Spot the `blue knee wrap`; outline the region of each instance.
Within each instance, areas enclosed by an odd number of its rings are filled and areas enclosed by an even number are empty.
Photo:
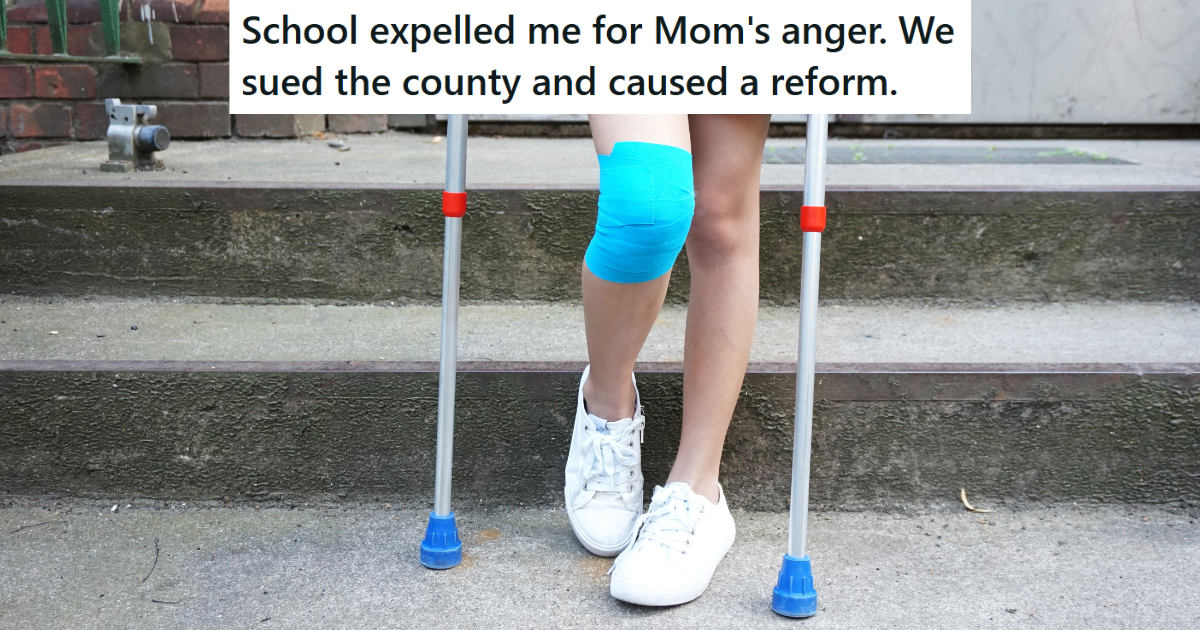
[[[685,242],[694,212],[694,191],[691,153],[682,149],[665,145],[637,142],[618,142],[614,146],[610,156],[600,156],[600,192],[596,230],[585,256],[585,263],[591,272],[602,279],[618,283],[640,283],[658,278],[670,270]]]

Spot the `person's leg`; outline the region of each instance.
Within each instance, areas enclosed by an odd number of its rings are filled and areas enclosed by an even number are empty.
[[[667,484],[656,489],[633,544],[615,560],[609,590],[615,598],[642,605],[680,605],[703,594],[715,570],[734,542],[737,528],[717,482],[722,447],[747,364],[755,326],[758,295],[758,199],[759,173],[769,116],[699,116],[690,117],[696,199],[695,211],[686,246],[692,277],[685,346],[683,431],[679,450]]]
[[[585,257],[582,273],[584,312],[590,367],[583,373],[577,399],[575,422],[565,469],[564,497],[568,519],[579,541],[594,554],[614,557],[628,546],[636,532],[636,525],[643,509],[643,480],[640,464],[640,440],[646,420],[638,407],[633,377],[634,362],[662,306],[672,267],[684,244],[694,205],[693,178],[687,116],[593,116],[591,122],[601,169],[601,187],[596,230]]]
[[[714,502],[718,500],[718,475],[725,436],[740,390],[753,341],[759,294],[759,198],[761,162],[770,116],[728,115],[692,115],[690,120],[696,193],[695,213],[686,248],[691,277],[690,297],[685,338],[683,420],[680,446],[668,481],[686,481],[694,491]]]
[[[632,417],[635,398],[632,376],[635,361],[661,309],[670,277],[669,272],[655,279],[638,283],[616,283],[599,278],[584,264],[582,274],[584,315],[590,365],[590,374],[584,386],[584,396],[589,413],[609,421]],[[594,115],[589,117],[597,155],[610,155],[616,142],[642,142],[666,145],[691,150],[687,115]]]

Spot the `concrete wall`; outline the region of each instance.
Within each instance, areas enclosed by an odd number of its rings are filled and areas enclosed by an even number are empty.
[[[82,58],[68,63],[24,59],[0,61],[0,154],[19,152],[80,140],[104,139],[108,121],[103,102],[105,98],[121,98],[129,102],[144,102],[158,104],[159,117],[154,121],[167,126],[174,138],[224,138],[232,134],[228,103],[228,1],[179,0],[152,4],[158,18],[147,23],[128,1],[121,7],[121,51],[144,61],[139,65],[126,65],[96,60],[105,55],[103,30],[97,0],[67,0],[67,53]],[[8,2],[7,48],[11,54],[47,56],[53,54],[44,0],[17,0]]]

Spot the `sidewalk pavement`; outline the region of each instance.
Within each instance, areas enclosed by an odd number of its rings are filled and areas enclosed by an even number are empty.
[[[424,569],[416,559],[427,512],[378,504],[275,507],[167,504],[119,500],[69,503],[9,497],[0,506],[0,627],[11,628],[609,628],[923,628],[1200,628],[1200,527],[1194,514],[1140,506],[996,506],[991,514],[968,513],[957,503],[885,513],[813,513],[810,542],[821,612],[807,622],[780,618],[769,610],[770,595],[786,542],[786,515],[735,511],[739,537],[704,596],[687,605],[659,610],[626,605],[609,598],[606,572],[612,560],[592,557],[575,541],[562,510],[460,510],[459,524],[466,551],[463,565],[443,573]]]
[[[1200,184],[1200,141],[999,140],[830,140],[831,155],[863,156],[849,164],[829,164],[828,187],[1106,187],[1195,186]],[[105,142],[74,143],[0,158],[0,180],[103,182],[284,182],[328,184],[442,187],[445,175],[445,142],[436,136],[392,132],[377,134],[291,140],[254,140],[178,141],[160,155],[168,171],[122,174],[99,172],[99,164],[108,158]],[[493,186],[545,187],[558,186],[597,188],[598,168],[591,139],[471,137],[469,141],[467,179],[469,189]],[[764,164],[762,172],[763,186],[801,187],[803,183],[803,164]],[[994,149],[1005,155],[1028,150],[1029,159],[1048,163],[954,163],[964,157],[990,153]],[[768,140],[768,153],[803,153],[804,139],[780,138]],[[945,159],[947,163],[886,163],[889,151],[901,154],[896,159],[914,161]],[[1099,158],[1060,163],[1072,149]],[[329,146],[338,142],[345,151]]]

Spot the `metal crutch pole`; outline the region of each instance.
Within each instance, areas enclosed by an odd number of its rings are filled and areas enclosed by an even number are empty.
[[[788,549],[784,557],[777,585],[773,592],[772,609],[779,614],[790,617],[810,617],[817,613],[817,594],[814,587],[810,558],[806,554],[813,404],[814,398],[815,354],[821,238],[826,222],[825,194],[828,120],[826,114],[809,114],[807,128],[804,199],[800,214],[800,223],[803,234],[803,259],[800,307],[800,328],[796,391],[796,401]]]
[[[451,504],[454,423],[462,221],[466,208],[465,176],[466,168],[467,114],[450,114],[447,123],[446,183],[442,206],[445,217],[445,231],[437,435],[434,510],[430,515],[420,554],[421,563],[430,569],[447,569],[458,565],[462,559],[462,549]]]

